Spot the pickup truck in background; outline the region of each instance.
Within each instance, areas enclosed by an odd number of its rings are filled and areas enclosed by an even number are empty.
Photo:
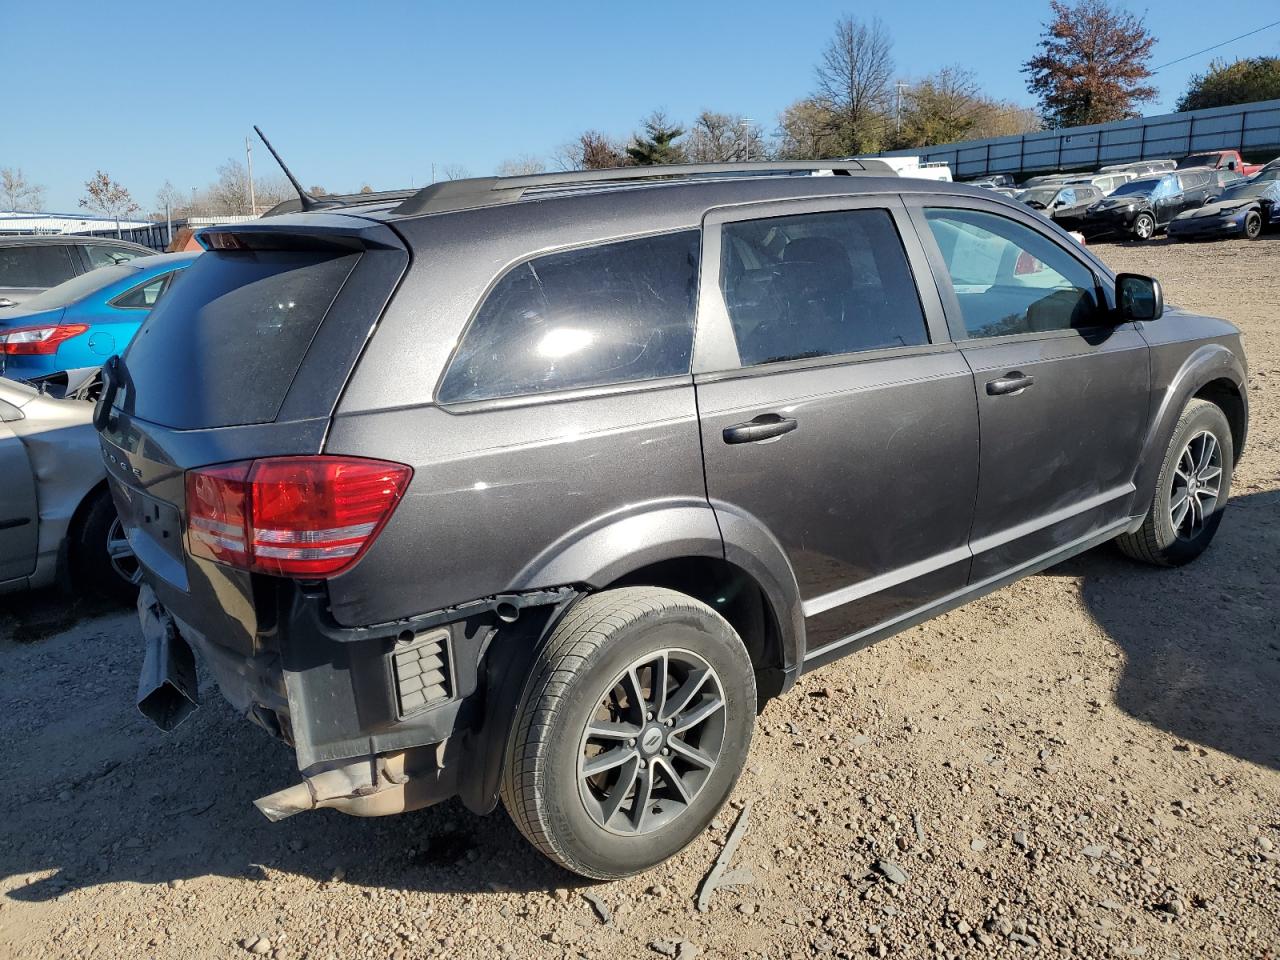
[[[1196,167],[1208,167],[1214,169],[1226,169],[1235,171],[1245,176],[1250,176],[1262,169],[1262,164],[1247,164],[1237,150],[1222,150],[1197,153],[1185,157],[1176,164],[1178,170]]]

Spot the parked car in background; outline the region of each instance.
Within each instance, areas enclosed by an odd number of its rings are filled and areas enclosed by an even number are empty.
[[[1021,187],[1023,189],[1054,184],[1059,184],[1080,175],[1072,174],[1045,174],[1032,177],[1024,181]]]
[[[100,366],[107,357],[124,350],[152,307],[162,299],[176,276],[196,259],[199,253],[181,253],[140,257],[82,274],[27,300],[22,306],[0,311],[0,375],[36,382],[68,370]]]
[[[1150,159],[1102,166],[1097,172],[1103,174],[1117,172],[1126,172],[1131,173],[1138,177],[1148,177],[1155,174],[1173,171],[1177,166],[1177,162],[1172,159]]]
[[[1244,176],[1249,176],[1261,170],[1263,165],[1246,163],[1237,150],[1218,150],[1191,154],[1178,161],[1176,169],[1208,168],[1234,171]]]
[[[1228,188],[1215,200],[1197,209],[1181,213],[1170,222],[1167,233],[1170,238],[1179,240],[1204,239],[1239,236],[1252,240],[1259,239],[1264,230],[1280,224],[1280,169],[1276,169],[1274,177],[1243,179]]]
[[[456,797],[477,813],[503,803],[529,842],[566,869],[600,879],[634,874],[669,858],[701,834],[730,794],[746,760],[757,710],[812,669],[1113,538],[1130,556],[1165,567],[1188,563],[1209,546],[1229,501],[1231,473],[1248,431],[1247,373],[1238,331],[1225,321],[1164,308],[1157,280],[1121,274],[1025,206],[970,187],[896,176],[869,161],[763,165],[643,168],[439,182],[406,199],[267,219],[205,231],[207,248],[120,358],[109,361],[97,418],[111,485],[144,575],[138,610],[147,648],[140,698],[147,715],[171,727],[194,702],[191,643],[237,711],[291,744],[302,778],[256,803],[274,820],[320,806],[369,816],[397,812]]]
[[[978,187],[989,188],[1015,188],[1016,184],[1012,175],[1006,174],[993,174],[975,180],[969,181],[969,185]]]
[[[1119,171],[1111,173],[1102,173],[1068,178],[1065,182],[1071,184],[1085,184],[1097,188],[1103,196],[1109,195],[1125,183],[1137,178],[1137,174],[1129,171]]]
[[[106,475],[97,434],[92,425],[93,403],[77,398],[57,399],[29,385],[0,377],[0,593],[47,586],[62,581],[112,597],[129,598],[136,593],[138,569],[106,485]]]
[[[1225,168],[1213,169],[1211,176],[1211,200],[1224,190],[1236,184],[1251,179],[1234,170]]]
[[[1180,171],[1132,181],[1122,185],[1110,195],[1090,206],[1074,226],[1090,240],[1107,236],[1129,237],[1141,240],[1149,239],[1180,213],[1203,205],[1217,188],[1213,171],[1201,169]]]
[[[0,308],[14,307],[52,287],[98,267],[123,263],[138,257],[153,255],[154,251],[133,242],[69,235],[45,236],[0,236]]]
[[[1017,200],[1042,213],[1068,230],[1073,230],[1087,208],[1102,198],[1103,194],[1098,188],[1087,184],[1065,184],[1037,187],[1021,191],[1017,195]]]

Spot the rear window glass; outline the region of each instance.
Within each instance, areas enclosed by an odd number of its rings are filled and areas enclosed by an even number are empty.
[[[440,402],[448,403],[516,396],[688,374],[690,368],[700,235],[696,230],[553,253],[518,265],[501,278],[480,308],[451,364],[439,391]]]
[[[178,430],[264,422],[274,419],[312,339],[339,290],[359,258],[359,254],[325,255],[314,252],[263,251],[203,254],[178,277],[139,330],[124,357],[126,387],[117,400],[127,413]]]
[[[25,301],[23,305],[24,309],[54,309],[75,303],[96,292],[113,284],[137,274],[138,268],[127,265],[119,265],[99,268],[65,281]]]
[[[74,270],[69,253],[70,246],[61,244],[39,244],[28,246],[0,246],[0,287],[51,287],[61,283],[74,275]]]

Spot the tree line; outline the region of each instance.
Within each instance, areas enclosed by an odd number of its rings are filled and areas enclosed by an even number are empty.
[[[984,93],[973,71],[957,65],[945,66],[914,82],[903,80],[893,57],[893,39],[880,19],[839,18],[815,65],[812,90],[781,111],[772,130],[740,113],[705,109],[690,121],[677,121],[659,109],[650,114],[630,137],[589,128],[548,156],[524,154],[503,161],[494,172],[506,176],[565,170],[689,162],[734,162],[769,159],[829,159],[1031,132],[1043,128],[1110,122],[1138,115],[1138,107],[1157,98],[1150,62],[1155,41],[1143,17],[1114,6],[1111,0],[1049,0],[1050,16],[1022,69],[1034,106],[1001,100]],[[169,211],[174,217],[260,213],[295,194],[284,176],[254,177],[252,192],[245,164],[232,159],[217,168],[218,178],[204,188],[183,192],[167,180],[156,195],[153,217]],[[1194,76],[1177,104],[1178,111],[1280,98],[1280,57],[1264,57],[1212,62],[1205,73]],[[117,219],[138,213],[142,208],[125,187],[100,171],[86,183],[80,206]],[[43,187],[29,180],[19,168],[0,168],[0,202],[9,210],[37,208],[43,201]],[[438,172],[444,180],[469,176],[460,164],[444,164]],[[318,197],[327,191],[317,184],[309,190]]]

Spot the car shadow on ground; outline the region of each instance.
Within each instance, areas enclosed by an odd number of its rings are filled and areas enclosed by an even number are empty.
[[[126,604],[85,593],[78,595],[58,587],[34,591],[10,594],[0,597],[0,638],[19,643],[31,643],[46,639],[64,631],[86,619],[125,608]]]
[[[1081,576],[1084,599],[1090,613],[1124,653],[1125,662],[1115,694],[1116,704],[1134,717],[1192,744],[1211,748],[1261,766],[1280,770],[1280,609],[1280,490],[1233,497],[1213,545],[1194,563],[1178,569],[1153,568],[1130,561],[1109,544],[1053,568],[1052,574]]]
[[[585,884],[535,853],[500,809],[482,818],[454,802],[397,817],[363,820],[322,809],[271,825],[252,807],[252,800],[297,781],[291,751],[233,713],[210,684],[201,692],[206,705],[171,735],[159,733],[132,706],[140,653],[128,611],[95,619],[41,643],[9,646],[0,679],[0,773],[14,802],[0,827],[0,885],[14,901],[45,901],[82,888],[119,882],[200,884],[219,876],[271,884],[280,876],[418,892],[467,893],[542,891]],[[1124,711],[1176,737],[1280,770],[1280,572],[1280,491],[1236,497],[1213,547],[1195,564],[1174,571],[1142,567],[1105,546],[1056,567],[1049,574],[1081,577],[1086,607],[1127,658],[1114,697]]]

